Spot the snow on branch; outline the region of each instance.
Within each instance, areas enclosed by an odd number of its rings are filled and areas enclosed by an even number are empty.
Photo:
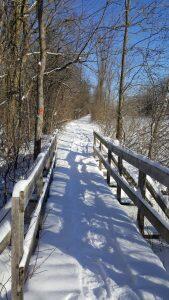
[[[37,0],[28,8],[29,9],[25,12],[28,13],[32,12],[35,8],[36,10]]]
[[[48,55],[61,56],[65,56],[65,54],[63,53],[47,52],[45,53]],[[27,56],[36,55],[40,55],[40,52],[39,51],[35,52],[37,51],[33,52],[27,53]]]
[[[5,105],[3,104],[7,103],[7,100],[4,100],[4,101],[0,103],[0,106]]]
[[[0,75],[0,79],[2,79],[8,75],[6,74],[2,74],[4,75]]]

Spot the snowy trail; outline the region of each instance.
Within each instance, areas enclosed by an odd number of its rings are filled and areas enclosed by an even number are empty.
[[[40,238],[39,244],[35,254],[31,260],[32,277],[27,281],[25,288],[25,300],[82,299],[117,299],[121,300],[148,299],[168,299],[169,291],[168,282],[169,278],[160,261],[139,233],[136,227],[120,205],[105,182],[92,155],[93,131],[93,126],[89,121],[89,116],[70,123],[59,137],[57,161],[46,210],[46,220]]]

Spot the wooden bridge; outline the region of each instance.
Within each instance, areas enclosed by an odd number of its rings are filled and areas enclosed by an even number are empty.
[[[168,205],[164,197],[152,183],[152,179],[169,188],[169,169],[151,161],[142,156],[111,142],[95,131],[93,140],[93,126],[87,117],[68,124],[63,132],[58,136],[54,136],[50,144],[44,152],[39,155],[26,178],[18,182],[14,188],[12,198],[0,212],[0,263],[0,269],[5,264],[11,263],[11,267],[1,270],[1,295],[15,300],[22,299],[103,299],[158,299],[168,299],[169,291],[169,277],[158,257],[154,254],[144,238],[144,220],[146,217],[159,234],[151,236],[156,239],[160,235],[168,244],[169,240],[169,224],[167,220],[169,216]],[[138,209],[138,228],[125,212],[125,207],[121,195],[122,189]],[[162,218],[155,209],[147,196],[146,191],[150,194],[167,218]],[[131,175],[124,162],[128,163],[138,170],[138,183]],[[4,251],[10,248],[11,242],[11,258],[7,262],[3,255]],[[117,187],[117,194],[113,193],[110,187],[112,177]],[[107,184],[99,168],[104,169],[107,173]]]

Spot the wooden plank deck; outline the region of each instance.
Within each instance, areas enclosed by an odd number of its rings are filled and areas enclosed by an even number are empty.
[[[31,260],[30,273],[25,288],[25,300],[68,299],[157,299],[168,299],[169,291],[169,277],[159,259],[152,251],[150,247],[140,234],[136,226],[125,212],[125,208],[120,205],[102,176],[92,155],[92,126],[87,118],[70,123],[59,138],[57,166],[54,171],[54,176],[47,205],[45,223],[41,232],[38,246],[34,255]]]

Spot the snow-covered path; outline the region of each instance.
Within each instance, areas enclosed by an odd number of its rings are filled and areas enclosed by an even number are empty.
[[[77,121],[71,122],[60,136],[58,144],[58,157],[47,205],[46,218],[35,255],[31,258],[31,265],[32,277],[26,282],[24,299],[31,300],[94,299],[118,299],[122,300],[145,299],[169,299],[169,278],[160,261],[139,233],[136,227],[125,212],[125,208],[120,206],[102,176],[92,155],[93,132],[93,126],[89,121],[89,116]]]

